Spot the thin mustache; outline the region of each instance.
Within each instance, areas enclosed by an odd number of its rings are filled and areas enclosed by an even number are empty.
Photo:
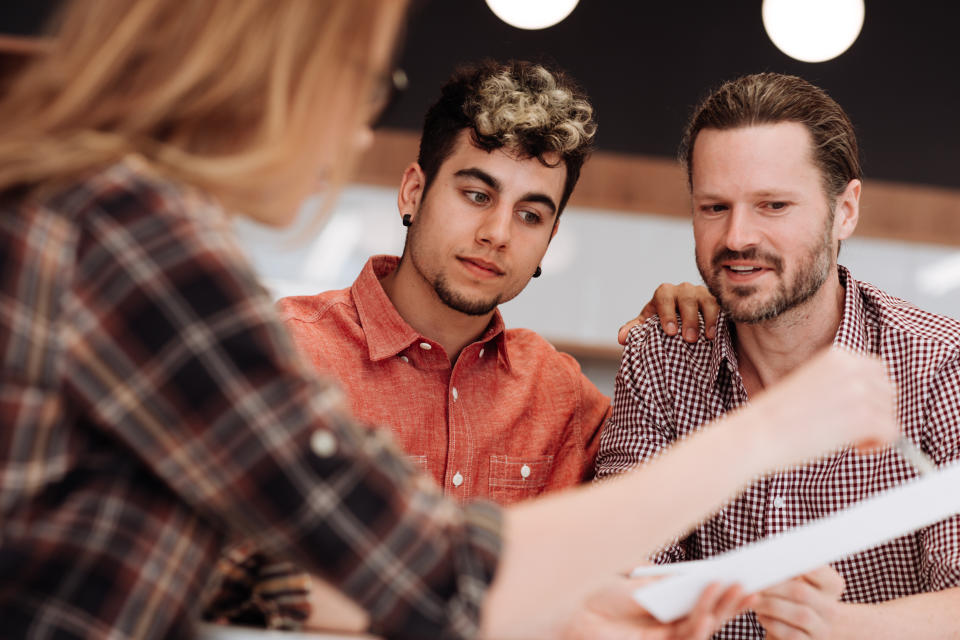
[[[782,272],[783,260],[775,254],[761,253],[755,249],[749,249],[745,251],[734,251],[727,248],[722,248],[713,257],[710,264],[716,269],[720,268],[721,263],[727,261],[743,260],[748,261],[753,260],[765,263],[771,265],[776,272]]]

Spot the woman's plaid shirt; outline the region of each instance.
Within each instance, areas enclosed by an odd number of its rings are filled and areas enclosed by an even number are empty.
[[[444,500],[427,480],[422,482],[387,440],[357,426],[339,410],[339,394],[298,358],[272,304],[231,239],[225,215],[210,200],[153,174],[144,160],[132,157],[73,186],[42,197],[7,193],[0,200],[0,420],[0,632],[4,637],[189,638],[206,579],[227,535],[246,536],[271,553],[283,555],[334,582],[370,612],[376,632],[402,637],[469,637],[477,631],[480,604],[495,567],[499,550],[500,511],[485,502],[460,509]]]

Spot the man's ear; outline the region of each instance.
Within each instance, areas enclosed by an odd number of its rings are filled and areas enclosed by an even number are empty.
[[[836,235],[839,240],[844,240],[851,236],[857,225],[859,218],[859,202],[862,184],[860,180],[855,179],[850,181],[842,193],[837,197],[834,222]]]
[[[554,222],[552,231],[550,237],[551,242],[552,240],[558,231],[560,219],[558,214]]]
[[[401,181],[398,197],[398,209],[401,216],[410,215],[412,220],[419,209],[425,186],[426,177],[421,167],[417,162],[412,162],[404,171]]]

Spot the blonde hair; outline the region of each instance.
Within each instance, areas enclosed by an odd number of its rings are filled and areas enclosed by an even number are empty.
[[[479,89],[470,97],[463,111],[473,119],[476,132],[483,137],[499,137],[506,146],[522,146],[529,132],[534,132],[543,139],[544,148],[562,155],[576,150],[591,143],[596,131],[591,104],[572,88],[561,83],[555,75],[541,65],[530,65],[521,77],[512,66],[504,69],[482,80]]]
[[[406,4],[397,0],[114,0],[69,0],[53,26],[53,45],[24,68],[11,82],[0,104],[0,192],[16,187],[37,188],[68,181],[134,153],[142,155],[164,174],[212,193],[228,208],[269,223],[289,214],[316,183],[317,156],[333,158],[325,182],[340,185],[354,155],[354,137],[369,116],[364,102],[382,73]]]

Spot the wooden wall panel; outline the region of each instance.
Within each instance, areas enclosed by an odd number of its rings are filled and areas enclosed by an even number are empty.
[[[571,199],[571,205],[644,214],[649,213],[687,218],[690,214],[685,176],[677,163],[666,158],[598,152],[585,165],[580,181]],[[856,236],[960,246],[960,190],[874,180],[868,178],[864,188]],[[361,161],[357,182],[386,186],[397,186],[404,167],[416,158],[419,138],[414,132],[392,130],[377,131],[374,145]]]

